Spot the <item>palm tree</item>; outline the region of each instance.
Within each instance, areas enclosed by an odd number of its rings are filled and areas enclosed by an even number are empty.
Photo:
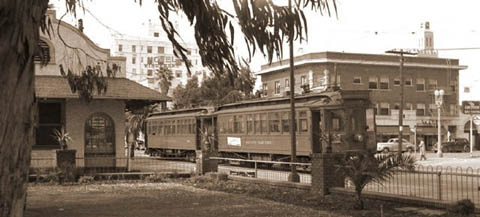
[[[166,95],[168,95],[168,92],[172,84],[172,81],[174,78],[172,71],[168,68],[163,66],[156,70],[157,76],[159,79],[159,84],[161,92],[165,94]]]
[[[342,173],[345,177],[352,182],[355,188],[356,200],[355,209],[364,209],[362,197],[362,191],[366,185],[372,182],[382,183],[393,177],[397,169],[403,169],[414,170],[415,160],[413,155],[393,153],[389,154],[377,154],[370,152],[352,152],[346,154],[344,158],[339,162],[340,164],[337,170]]]

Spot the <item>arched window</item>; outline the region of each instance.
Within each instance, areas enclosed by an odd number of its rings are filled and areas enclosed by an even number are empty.
[[[115,132],[114,123],[111,117],[104,113],[93,113],[87,120],[85,124],[85,154],[108,155],[115,153]]]

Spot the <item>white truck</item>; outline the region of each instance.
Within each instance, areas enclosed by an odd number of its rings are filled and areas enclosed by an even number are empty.
[[[398,151],[399,149],[399,139],[397,138],[392,138],[387,141],[388,142],[383,142],[377,143],[377,152],[384,152],[386,153],[392,151]],[[416,148],[414,144],[411,143],[404,139],[402,139],[402,151],[404,151],[413,152],[415,149]]]

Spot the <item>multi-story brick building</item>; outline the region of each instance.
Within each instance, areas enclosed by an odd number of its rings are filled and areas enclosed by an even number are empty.
[[[371,99],[377,111],[376,119],[377,129],[377,140],[384,140],[398,135],[398,117],[400,96],[399,56],[383,54],[363,54],[332,52],[309,53],[294,58],[295,71],[295,94],[301,94],[306,86],[311,91],[322,91],[331,86],[336,86],[346,90],[371,90]],[[443,128],[442,133],[445,137],[448,131],[454,136],[463,130],[457,127],[459,111],[459,71],[467,67],[459,65],[458,59],[449,59],[425,57],[405,57],[403,72],[404,76],[404,94],[405,98],[404,111],[404,134],[408,140],[414,141],[415,128],[418,136],[424,138],[429,145],[436,143],[437,133],[436,123],[437,117],[437,107],[434,100],[434,90],[441,89],[445,90],[444,101],[441,111]],[[279,62],[275,62],[270,65],[263,65],[260,72],[255,74],[260,75],[266,95],[271,97],[288,95],[289,85],[289,60]]]
[[[137,37],[121,35],[114,39],[112,50],[114,55],[126,57],[126,74],[128,78],[157,91],[161,91],[159,84],[160,80],[156,72],[161,66],[169,68],[172,71],[174,79],[172,81],[171,90],[181,84],[185,85],[187,81],[192,75],[196,75],[201,81],[208,72],[207,68],[203,67],[199,53],[196,44],[190,43],[181,44],[187,49],[187,55],[192,65],[191,70],[192,74],[189,74],[185,65],[181,58],[175,57],[173,47],[171,43],[165,35],[161,26],[149,21],[147,35],[144,37]]]

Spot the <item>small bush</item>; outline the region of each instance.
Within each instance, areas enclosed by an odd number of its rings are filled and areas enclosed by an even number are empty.
[[[214,182],[227,181],[228,179],[228,175],[223,173],[209,173],[210,177]]]
[[[467,199],[457,201],[454,205],[452,205],[449,210],[452,213],[460,214],[465,216],[473,214],[475,209],[475,205],[473,204],[471,200]]]
[[[82,176],[78,179],[78,183],[83,184],[89,184],[93,182],[94,181],[94,177],[92,176]]]
[[[165,183],[167,181],[168,177],[164,174],[153,174],[151,175],[145,176],[144,179],[146,182],[159,183]]]

